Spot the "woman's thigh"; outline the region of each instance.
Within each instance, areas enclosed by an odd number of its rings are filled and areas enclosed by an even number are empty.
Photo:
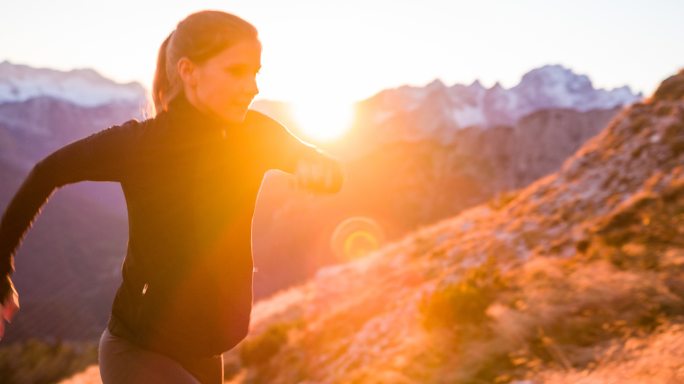
[[[114,336],[106,328],[101,336],[99,344],[99,367],[103,384],[120,384],[124,383],[135,384],[154,384],[158,383],[181,384],[199,384],[200,382],[177,362],[166,356],[140,348],[124,339]]]

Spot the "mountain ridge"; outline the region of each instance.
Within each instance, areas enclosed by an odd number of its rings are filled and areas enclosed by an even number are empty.
[[[6,59],[0,63],[0,103],[13,102],[21,102],[39,96],[48,96],[69,101],[75,104],[86,107],[93,107],[111,103],[123,103],[141,106],[147,103],[146,90],[139,82],[118,83],[106,78],[91,68],[74,69],[67,71],[61,71],[48,68],[38,68],[22,64],[14,64]]]
[[[608,109],[628,105],[644,98],[641,93],[634,94],[628,85],[609,90],[596,89],[587,75],[577,74],[570,69],[558,64],[550,64],[532,69],[523,75],[519,83],[508,89],[497,83],[490,88],[485,88],[478,79],[469,85],[457,84],[447,86],[441,80],[437,79],[422,87],[410,86],[406,85],[381,91],[361,102],[362,110],[366,104],[371,104],[372,116],[368,119],[380,125],[389,119],[393,110],[412,111],[427,107],[430,102],[442,101],[446,110],[440,113],[451,118],[455,128],[474,125],[485,127],[496,125],[514,125],[522,117],[541,109],[556,108],[570,108],[580,111],[586,111],[594,109]]]

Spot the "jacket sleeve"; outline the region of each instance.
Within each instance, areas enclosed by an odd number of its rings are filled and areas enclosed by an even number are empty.
[[[303,160],[312,162],[323,163],[333,169],[333,185],[325,190],[319,187],[311,187],[323,193],[335,193],[341,188],[344,177],[342,167],[340,163],[337,159],[318,148],[312,144],[299,139],[293,134],[283,125],[277,121],[259,112],[250,110],[247,119],[251,120],[253,124],[258,124],[261,132],[265,135],[264,140],[266,144],[265,156],[269,169],[277,169],[292,174],[296,173],[298,163]]]
[[[22,183],[6,208],[0,221],[0,301],[5,298],[10,289],[11,281],[8,276],[14,272],[14,256],[25,235],[46,202],[55,190],[67,184],[88,180],[95,181],[121,181],[124,176],[127,161],[131,150],[130,141],[138,122],[137,120],[130,120],[121,125],[113,126],[71,143],[55,151],[36,163]]]

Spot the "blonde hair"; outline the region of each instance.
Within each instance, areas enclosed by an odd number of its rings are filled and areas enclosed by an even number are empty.
[[[256,29],[253,25],[239,17],[225,12],[212,10],[206,10],[191,14],[181,21],[163,42],[159,50],[156,69],[153,82],[152,98],[154,103],[156,114],[167,109],[169,102],[183,90],[183,84],[177,72],[177,63],[182,57],[186,57],[196,64],[200,64],[225,49],[241,41],[248,39],[258,39],[258,34]]]

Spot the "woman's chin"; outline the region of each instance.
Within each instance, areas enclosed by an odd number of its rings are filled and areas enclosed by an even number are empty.
[[[239,108],[234,108],[231,110],[225,112],[221,114],[221,118],[225,121],[229,123],[240,123],[244,121],[248,109],[243,108],[237,109]]]

